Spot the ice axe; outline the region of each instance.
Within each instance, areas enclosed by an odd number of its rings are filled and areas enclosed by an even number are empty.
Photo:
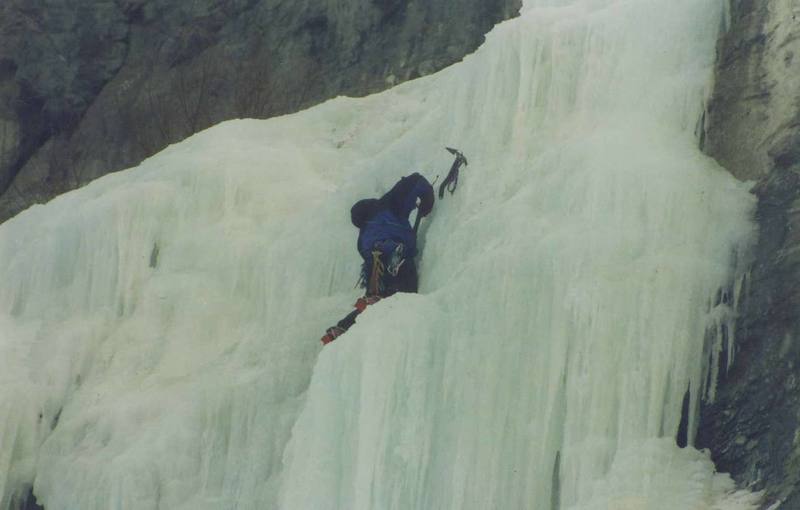
[[[446,177],[440,186],[438,195],[441,200],[443,198],[445,189],[447,189],[452,195],[457,187],[460,165],[468,166],[467,158],[459,150],[449,147],[445,147],[447,151],[454,155],[455,159]],[[413,229],[416,234],[420,224],[421,216],[418,213]],[[435,185],[438,179],[438,175],[432,184]]]
[[[439,188],[439,198],[443,199],[445,188],[452,194],[453,194],[457,186],[460,166],[462,165],[467,166],[468,164],[467,158],[461,152],[456,149],[448,147],[444,147],[456,157],[451,167],[449,172]]]
[[[414,233],[416,234],[419,228],[422,217],[422,215],[421,217],[418,210],[417,213],[414,226],[413,227]],[[431,185],[434,187],[439,178],[438,174]]]

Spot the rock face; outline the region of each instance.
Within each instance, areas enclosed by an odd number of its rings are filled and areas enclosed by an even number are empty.
[[[3,0],[0,9],[0,222],[34,203],[38,203],[109,172],[127,168],[168,145],[223,120],[241,117],[264,118],[296,111],[337,95],[364,95],[447,66],[475,49],[494,24],[517,13],[522,0],[199,0],[185,3],[168,0]]]
[[[734,0],[731,5],[731,29],[721,41],[715,94],[709,107],[705,149],[737,177],[755,181],[754,191],[759,200],[756,218],[760,230],[754,265],[740,307],[736,336],[737,350],[731,370],[720,379],[716,401],[703,407],[696,446],[710,449],[719,470],[730,472],[740,485],[766,491],[765,507],[783,500],[782,508],[800,508],[800,312],[800,155],[800,3],[796,0]]]

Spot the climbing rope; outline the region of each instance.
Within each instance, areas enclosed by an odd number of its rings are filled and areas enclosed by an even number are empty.
[[[381,291],[383,276],[385,272],[385,268],[383,263],[380,258],[381,254],[381,250],[373,250],[372,253],[373,262],[368,285],[368,295],[381,295]]]

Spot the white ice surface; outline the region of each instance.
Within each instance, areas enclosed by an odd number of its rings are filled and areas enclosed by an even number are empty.
[[[673,446],[684,391],[693,387],[692,410],[722,341],[721,329],[734,319],[732,307],[713,298],[721,288],[733,297],[751,236],[752,196],[697,148],[695,132],[710,84],[715,40],[723,15],[723,0],[528,0],[520,18],[498,25],[475,55],[439,73],[364,99],[340,98],[300,113],[266,121],[226,122],[165,150],[132,170],[111,175],[28,211],[0,228],[0,509],[30,484],[47,509],[525,509],[622,510],[748,510],[757,496],[737,492],[702,452]],[[347,334],[322,350],[317,338],[351,306],[359,263],[348,212],[355,199],[378,195],[411,170],[443,178],[450,161],[443,145],[457,146],[470,157],[456,193],[439,203],[422,227],[421,294],[396,296],[370,308]]]

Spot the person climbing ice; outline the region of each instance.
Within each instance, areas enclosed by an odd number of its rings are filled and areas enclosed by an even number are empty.
[[[416,238],[416,228],[411,226],[409,219],[411,212],[417,207],[417,220],[428,215],[432,210],[434,202],[434,189],[426,178],[416,172],[399,180],[388,192],[378,199],[362,199],[351,207],[351,221],[359,230],[357,249],[363,259],[361,281],[366,294],[356,302],[354,311],[328,330],[321,340],[323,344],[329,343],[349,329],[355,322],[357,316],[369,305],[398,292],[418,292],[418,277],[414,259],[417,253]]]

